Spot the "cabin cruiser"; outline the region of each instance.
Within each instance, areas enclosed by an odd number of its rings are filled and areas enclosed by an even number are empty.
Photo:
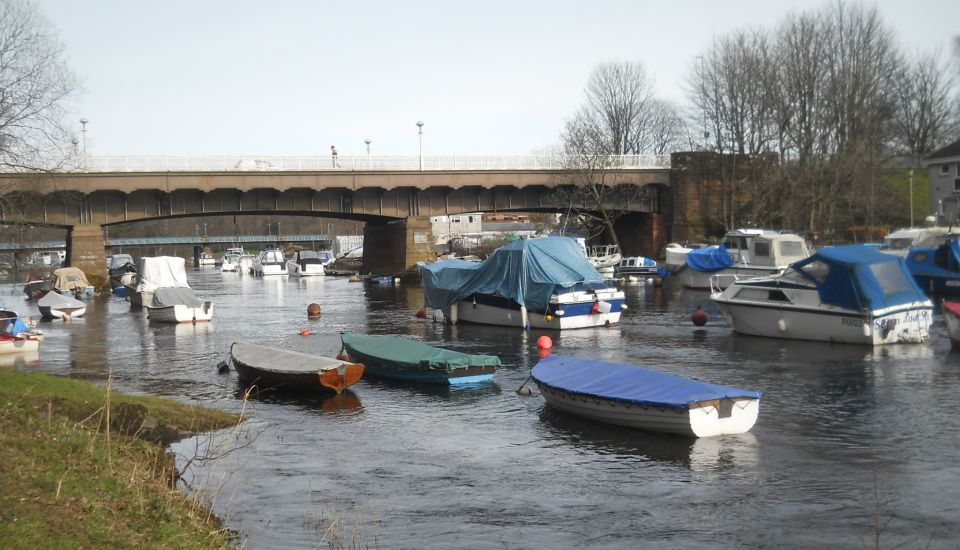
[[[922,228],[906,228],[892,232],[885,237],[883,242],[878,251],[903,257],[907,257],[911,248],[918,247],[934,247],[946,241],[951,235],[955,236],[956,230],[948,227],[933,226]]]
[[[926,294],[935,300],[946,299],[957,300],[960,296],[960,240],[952,239],[934,247],[914,247],[909,250],[905,260],[907,267],[918,285]]]
[[[715,274],[736,275],[740,278],[763,276],[781,273],[792,263],[808,257],[812,252],[802,237],[793,233],[759,229],[739,229],[727,233],[722,244],[694,249],[685,254],[686,260],[685,266],[676,273],[683,285],[690,288],[703,289],[711,289],[711,276]],[[726,277],[718,279],[717,284],[724,285],[732,279]]]
[[[725,277],[729,282],[725,289],[715,283],[710,297],[736,332],[751,335],[779,338],[873,345],[900,343],[921,343],[929,338],[934,306],[916,284],[902,258],[882,253],[861,244],[823,248],[808,258],[794,263],[782,274],[758,278],[742,279],[735,275],[714,275],[713,282]]]
[[[301,250],[294,253],[287,262],[287,270],[289,274],[302,277],[309,276],[323,276],[325,273],[323,259],[317,251],[307,250]]]
[[[288,275],[287,262],[281,249],[272,245],[266,247],[262,250],[254,261],[253,268],[255,275],[263,276],[280,275]]]
[[[240,267],[240,259],[242,255],[232,252],[227,252],[223,257],[221,264],[221,272],[237,272]]]

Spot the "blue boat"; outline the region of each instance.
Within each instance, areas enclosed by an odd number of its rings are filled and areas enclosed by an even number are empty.
[[[457,385],[490,382],[496,369],[501,364],[497,356],[470,354],[434,347],[412,339],[396,336],[377,336],[341,333],[342,346],[341,359],[364,364],[366,376],[408,382]]]
[[[553,355],[542,360],[531,370],[531,375],[548,405],[562,411],[597,421],[647,430],[701,437],[748,432],[757,420],[761,393],[694,380],[626,364],[574,357]]]
[[[908,254],[906,260],[907,267],[920,288],[931,298],[944,298],[955,299],[960,296],[960,240],[952,239],[937,247],[920,247],[912,248]]]

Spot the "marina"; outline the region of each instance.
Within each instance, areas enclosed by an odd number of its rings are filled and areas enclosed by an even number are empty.
[[[41,322],[45,338],[38,354],[16,366],[105,383],[109,375],[118,391],[162,396],[248,414],[232,453],[184,473],[192,487],[219,491],[213,509],[246,547],[314,547],[332,521],[356,531],[370,547],[463,548],[548,547],[633,548],[675,542],[688,546],[860,546],[873,539],[877,512],[886,523],[880,538],[882,544],[950,548],[960,527],[956,512],[960,415],[960,355],[952,353],[941,316],[936,315],[929,342],[873,347],[752,337],[734,333],[704,292],[681,288],[668,278],[660,288],[647,284],[622,285],[628,307],[617,326],[558,331],[436,322],[415,317],[425,298],[418,284],[360,285],[336,277],[258,278],[187,269],[189,284],[202,296],[216,296],[218,313],[209,323],[155,324],[121,297],[104,295],[89,301],[87,314],[68,324]],[[536,341],[549,334],[556,354],[644,366],[683,377],[763,392],[762,413],[749,433],[692,439],[600,423],[552,409],[537,390],[527,397],[516,393],[540,359]],[[405,336],[431,345],[502,358],[491,385],[466,389],[363,379],[332,398],[264,392],[245,399],[237,372],[217,373],[235,341],[255,342],[318,356],[334,357],[341,348],[341,332]],[[4,284],[0,296],[8,309],[28,310],[21,285]],[[183,460],[208,440],[228,437],[216,434],[182,441],[172,448]],[[705,327],[692,326],[689,315],[701,304],[710,316]],[[303,308],[312,301],[323,305],[323,316],[308,321]]]

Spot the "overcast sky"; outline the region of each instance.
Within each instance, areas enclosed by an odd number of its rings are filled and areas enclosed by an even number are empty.
[[[823,8],[830,1],[812,0],[688,0],[646,1],[486,0],[481,2],[368,0],[336,3],[316,0],[168,0],[151,2],[122,0],[38,0],[38,7],[59,32],[68,63],[84,83],[74,107],[77,133],[81,116],[87,119],[87,148],[90,155],[132,155],[319,154],[335,143],[341,155],[366,154],[364,140],[372,139],[372,154],[417,154],[417,121],[422,119],[424,154],[527,154],[555,145],[564,122],[580,104],[588,74],[598,64],[610,61],[639,61],[653,75],[659,95],[682,102],[688,68],[715,36],[750,26],[770,28],[789,12]],[[960,33],[960,0],[882,0],[875,2],[907,51],[940,49],[948,57],[952,36]]]

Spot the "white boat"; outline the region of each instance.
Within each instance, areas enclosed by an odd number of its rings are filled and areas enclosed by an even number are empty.
[[[252,275],[254,272],[254,267],[256,256],[249,254],[245,254],[240,256],[238,260],[238,270],[241,274],[246,275]]]
[[[213,301],[200,299],[190,287],[162,287],[155,290],[151,304],[147,306],[148,319],[155,321],[173,323],[188,323],[207,322],[212,319],[213,311]]]
[[[903,257],[907,256],[911,248],[918,247],[934,247],[940,245],[950,235],[956,233],[957,229],[934,226],[923,228],[906,228],[892,232],[885,237],[883,242],[878,251]]]
[[[153,296],[156,289],[166,287],[178,287],[189,288],[186,275],[184,258],[180,257],[158,256],[160,257],[142,257],[139,263],[138,274],[138,284],[134,287],[128,287],[128,296],[132,307],[139,308],[152,304]]]
[[[82,301],[67,295],[63,295],[56,292],[49,292],[37,301],[39,311],[43,318],[48,319],[62,319],[68,322],[71,318],[84,316],[86,309],[86,304]]]
[[[287,262],[287,270],[289,274],[302,277],[309,276],[323,276],[325,273],[323,259],[318,251],[304,250],[300,250],[293,254]]]
[[[197,261],[197,265],[200,267],[208,266],[212,266],[216,265],[216,258],[209,252],[204,251],[199,254]]]
[[[274,246],[268,246],[261,251],[254,261],[253,270],[254,274],[260,276],[287,275],[287,262],[282,250]]]
[[[135,284],[137,275],[137,269],[132,256],[128,254],[114,254],[108,257],[108,272],[110,280],[111,288],[115,289],[119,287],[131,286]]]
[[[548,405],[562,411],[601,422],[652,431],[700,437],[745,433],[753,427],[758,417],[761,393],[692,380],[631,365],[576,357],[550,356],[540,361],[531,371],[531,376]]]
[[[783,274],[760,278],[742,279],[728,275],[717,275],[714,280],[726,277],[731,283],[724,291],[717,285],[712,290],[711,299],[719,308],[735,331],[744,334],[769,337],[873,345],[900,343],[920,343],[928,339],[933,315],[933,305],[916,284],[902,258],[881,253],[862,244],[823,248],[809,258],[793,263]]]
[[[36,353],[39,349],[39,345],[42,340],[42,332],[30,329],[17,313],[9,310],[0,310],[0,356],[15,354],[25,354]]]
[[[703,289],[711,289],[711,277],[715,274],[735,275],[739,278],[766,276],[781,273],[792,263],[808,257],[812,252],[802,237],[793,233],[781,232],[759,229],[740,229],[727,233],[721,245],[699,248],[687,252],[685,267],[675,272],[683,285],[690,288]],[[725,285],[732,278],[719,278],[716,284]]]
[[[224,256],[221,263],[221,272],[237,272],[240,268],[240,260],[242,255],[228,251]]]
[[[656,278],[661,278],[660,268],[655,260],[640,256],[635,256],[631,257],[624,257],[615,268],[614,277],[618,279],[636,277],[641,279]]]
[[[498,249],[487,260],[478,263],[455,259],[420,265],[421,279],[427,307],[439,309],[451,323],[464,322],[509,326],[522,328],[567,329],[612,325],[618,324],[622,311],[626,309],[624,293],[609,282],[590,264],[572,239],[564,237],[545,237],[514,242]]]

